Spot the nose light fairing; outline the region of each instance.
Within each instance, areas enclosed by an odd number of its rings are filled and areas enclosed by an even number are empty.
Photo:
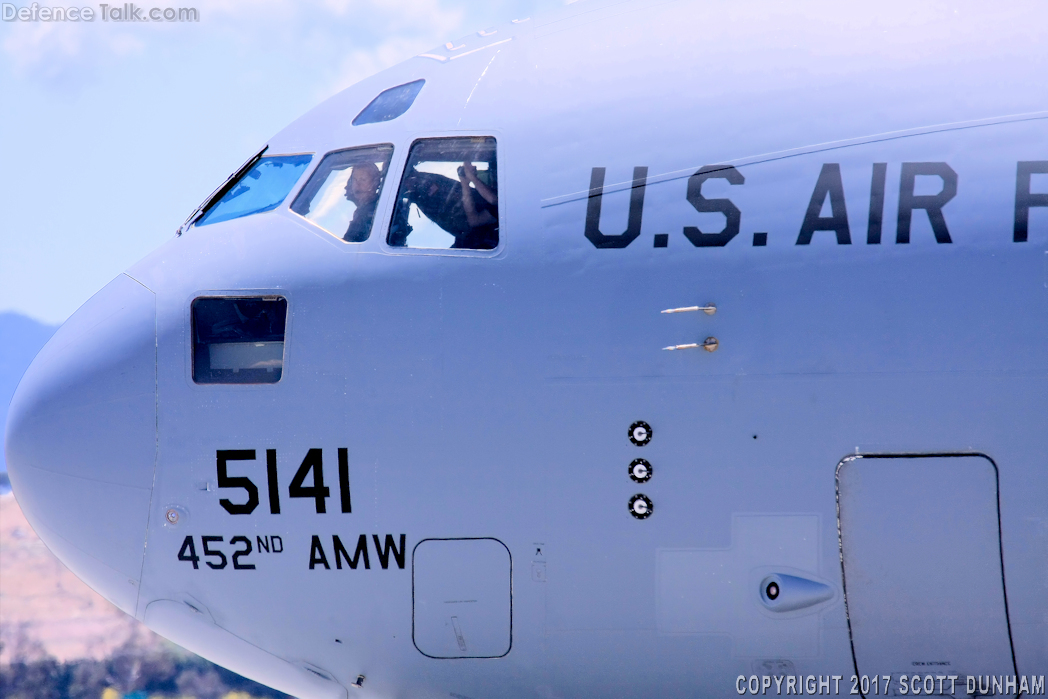
[[[134,615],[156,456],[156,319],[154,293],[123,274],[95,295],[58,330],[27,370],[12,400],[7,426],[6,455],[14,492],[29,522],[52,551],[80,577],[123,610]]]

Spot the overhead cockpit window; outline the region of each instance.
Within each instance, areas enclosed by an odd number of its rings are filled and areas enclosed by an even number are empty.
[[[369,237],[385,177],[393,150],[393,145],[385,144],[332,152],[326,155],[291,206],[291,210],[309,220],[332,234],[349,242],[362,242]]]
[[[404,114],[411,106],[425,83],[422,79],[385,90],[372,100],[354,119],[351,123],[355,126],[392,120]]]
[[[200,226],[273,210],[282,203],[296,183],[312,159],[311,154],[262,157],[220,198],[205,211],[195,225]]]
[[[496,160],[496,140],[490,137],[424,139],[416,141],[411,148],[399,191],[387,242],[395,247],[489,250],[497,247],[499,239],[498,184]]]
[[[192,305],[193,353],[193,380],[197,383],[249,384],[254,383],[276,383],[282,375],[287,307],[287,300],[277,296],[242,298],[197,298]]]

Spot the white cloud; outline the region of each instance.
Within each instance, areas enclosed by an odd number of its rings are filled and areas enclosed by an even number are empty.
[[[10,34],[1,42],[3,51],[11,62],[13,71],[18,76],[38,79],[48,83],[64,85],[83,77],[113,60],[141,54],[145,47],[143,39],[118,25],[67,21],[63,22],[13,22],[7,25]]]
[[[95,78],[108,67],[126,60],[149,60],[154,51],[162,53],[190,44],[207,50],[221,45],[246,52],[273,50],[310,66],[332,86],[342,87],[417,53],[454,34],[463,20],[463,10],[444,6],[437,0],[314,0],[308,3],[285,0],[180,0],[179,5],[195,5],[199,10],[200,22],[170,23],[101,21],[98,12],[94,22],[4,22],[8,34],[0,44],[1,53],[14,76],[66,90]]]
[[[93,22],[3,22],[7,35],[0,43],[0,59],[17,77],[66,90],[97,78],[102,71],[128,61],[150,61],[155,52],[161,58],[188,45],[208,52],[223,46],[247,53],[263,50],[309,66],[327,78],[319,82],[340,88],[443,42],[495,22],[528,13],[538,5],[557,5],[565,0],[489,0],[483,4],[457,0],[180,0],[175,4],[169,0],[156,5],[193,6],[199,10],[199,22],[103,22],[98,11]],[[154,2],[145,1],[146,14]]]
[[[421,52],[433,45],[434,41],[400,38],[393,38],[371,49],[354,49],[341,58],[334,76],[328,81],[318,87],[318,99],[338,92],[365,78]]]

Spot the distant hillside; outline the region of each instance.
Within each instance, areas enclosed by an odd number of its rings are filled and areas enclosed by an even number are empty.
[[[96,594],[55,558],[28,525],[12,493],[0,496],[0,696],[4,699],[237,699],[292,699],[208,662],[161,638]]]
[[[0,472],[6,472],[6,464],[4,458],[4,428],[10,402],[19,381],[35,356],[57,329],[58,326],[45,325],[19,313],[0,313]],[[0,493],[4,489],[3,482],[7,479],[0,479]]]
[[[9,662],[24,648],[40,648],[46,655],[62,660],[90,657],[103,658],[136,635],[152,645],[156,645],[156,638],[131,617],[125,614],[85,585],[50,552],[28,524],[12,493],[0,496],[0,665]]]

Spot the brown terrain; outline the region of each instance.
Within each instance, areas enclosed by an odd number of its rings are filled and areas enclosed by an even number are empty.
[[[115,649],[131,643],[140,648],[162,644],[160,639],[134,619],[118,609],[84,584],[51,553],[28,524],[13,495],[9,493],[0,496],[0,651],[0,665],[17,660],[34,660],[48,655],[62,661],[86,658],[103,659]]]

